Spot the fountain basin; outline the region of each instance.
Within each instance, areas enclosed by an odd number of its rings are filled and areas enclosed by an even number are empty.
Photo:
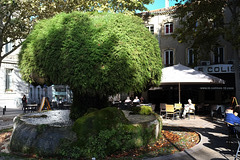
[[[18,152],[30,154],[37,154],[47,156],[51,156],[56,154],[60,147],[63,141],[67,140],[68,142],[72,142],[76,140],[76,134],[72,131],[72,127],[73,123],[69,118],[70,110],[55,110],[53,111],[44,112],[36,113],[31,113],[18,116],[14,118],[14,129],[11,137],[10,144],[10,150],[13,152]]]

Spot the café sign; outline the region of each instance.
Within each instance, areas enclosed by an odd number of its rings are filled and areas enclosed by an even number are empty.
[[[233,64],[219,64],[217,65],[212,65],[202,66],[198,66],[193,69],[200,71],[201,71],[205,73],[211,74],[212,73],[234,73],[234,71]]]

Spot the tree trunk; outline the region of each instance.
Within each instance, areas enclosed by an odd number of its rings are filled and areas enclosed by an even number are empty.
[[[109,106],[108,104],[108,100],[107,96],[95,95],[86,94],[82,94],[77,90],[72,90],[73,92],[73,103],[71,107],[71,111],[70,116],[71,119],[75,120],[80,117],[84,115],[87,112],[89,108],[95,108],[99,109],[104,108]]]
[[[238,0],[229,0],[228,3],[230,10],[232,14],[232,37],[234,37],[232,40],[231,44],[232,44],[234,51],[233,49],[234,55],[234,61],[235,79],[235,98],[236,96],[238,103],[240,100],[240,84],[239,65],[240,59],[239,61],[239,56],[238,37],[235,37],[237,34],[237,30],[239,26],[239,22],[238,17],[239,11],[238,13],[237,6]]]
[[[239,66],[239,61],[240,63],[239,58],[239,52],[238,48],[235,48],[234,51],[234,59],[235,59],[234,63],[235,79],[235,95],[237,99],[238,102],[240,102],[240,81]]]

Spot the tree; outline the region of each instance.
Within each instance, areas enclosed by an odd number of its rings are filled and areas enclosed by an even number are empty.
[[[214,48],[220,44],[218,43],[222,40],[228,41],[232,46],[234,50],[234,59],[235,81],[236,96],[239,102],[240,98],[240,87],[239,62],[240,32],[240,0],[188,0],[184,5],[178,4],[178,8],[176,9],[176,13],[175,17],[179,18],[181,27],[177,29],[174,36],[179,40],[177,41],[184,43],[188,43],[199,55],[197,56],[205,56],[210,53],[210,50],[214,52]],[[180,3],[186,0],[179,0]],[[229,13],[228,17],[226,17],[226,13]]]
[[[128,12],[132,13],[136,10],[146,10],[143,4],[148,4],[153,2],[153,0],[143,0],[137,1],[131,0],[127,1],[121,0],[113,0],[109,1],[105,0],[92,1],[80,0],[76,1],[56,0],[57,1],[48,0],[44,1],[40,0],[1,0],[0,3],[0,51],[1,49],[0,56],[0,67],[3,59],[7,56],[13,52],[19,47],[21,46],[23,40],[25,39],[35,23],[39,20],[51,17],[61,12],[67,12],[67,13],[78,10],[79,11],[101,11],[124,12]],[[4,46],[9,43],[14,43],[12,50],[5,54],[4,55],[2,51]]]
[[[71,110],[73,119],[86,112],[89,107],[100,108],[107,106],[107,96],[119,93],[133,91],[140,92],[152,86],[159,85],[161,76],[161,62],[160,51],[158,41],[144,26],[141,19],[135,16],[131,16],[119,13],[86,13],[74,12],[71,14],[62,13],[51,19],[40,21],[34,28],[34,29],[24,42],[19,56],[20,62],[19,67],[20,67],[23,79],[31,83],[46,84],[60,84],[69,85],[73,92],[73,104]]]

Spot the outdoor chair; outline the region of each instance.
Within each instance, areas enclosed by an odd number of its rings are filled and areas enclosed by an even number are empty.
[[[193,114],[194,116],[194,120],[195,118],[195,104],[194,105],[193,103],[194,109],[189,109],[188,113],[187,111],[188,119],[190,119],[190,115]]]
[[[166,119],[168,115],[171,114],[172,116],[173,121],[174,119],[175,114],[179,113],[174,110],[174,105],[168,104],[166,104]]]
[[[215,117],[221,119],[222,120],[225,116],[225,112],[226,108],[225,110],[226,107],[222,105],[212,105],[211,108],[211,115],[212,119]]]
[[[233,137],[234,139],[236,135],[235,136],[235,132],[234,125],[230,123],[226,122],[224,123],[226,124],[228,131],[228,137],[227,144],[228,142],[230,149],[231,147],[231,142],[233,141]]]
[[[160,114],[161,116],[163,112],[164,113],[166,114],[166,103],[160,103]]]
[[[152,104],[151,107],[153,112],[155,112],[155,108],[156,104]]]
[[[238,154],[240,149],[240,137],[239,136],[240,132],[240,128],[239,124],[234,124],[233,127],[233,132],[235,133],[235,137],[237,141],[238,146],[235,156],[234,160],[236,160],[238,158]]]
[[[175,111],[178,111],[179,113],[179,118],[182,111],[183,107],[182,109],[182,104],[180,103],[175,103],[174,106]]]
[[[240,140],[237,133],[236,134],[236,135],[238,146],[234,160],[236,160],[237,159],[240,148]]]
[[[133,102],[132,105],[134,107],[138,106],[139,104],[140,106],[140,102]]]
[[[124,106],[123,109],[126,110],[130,110],[132,107],[132,103],[130,102],[124,102]]]

